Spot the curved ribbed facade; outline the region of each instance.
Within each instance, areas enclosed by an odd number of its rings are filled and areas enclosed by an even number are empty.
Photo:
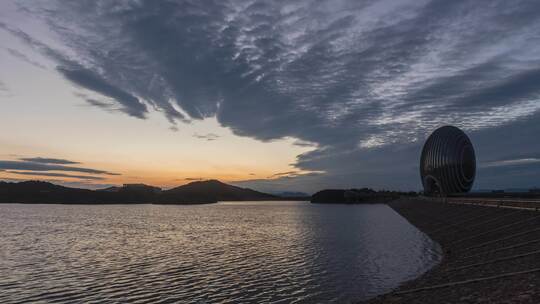
[[[467,135],[461,130],[452,126],[444,126],[436,130],[430,135],[425,144],[422,151],[420,167],[420,172],[425,194],[430,195],[444,195],[468,192],[471,188],[475,179],[476,165],[475,154],[473,146]]]

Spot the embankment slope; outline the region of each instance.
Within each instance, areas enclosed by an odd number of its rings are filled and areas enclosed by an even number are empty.
[[[394,292],[371,300],[366,303],[532,303],[540,303],[540,212],[526,210],[455,204],[415,199],[401,199],[388,203],[391,207],[442,246],[445,254],[440,264],[418,279],[405,283]]]

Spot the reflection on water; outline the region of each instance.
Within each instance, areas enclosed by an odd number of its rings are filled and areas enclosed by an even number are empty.
[[[119,205],[109,206],[35,205],[0,205],[0,303],[15,303],[40,300],[61,303],[86,302],[220,303],[256,302],[277,303],[349,302],[364,299],[387,291],[427,270],[438,261],[440,248],[386,205],[367,205],[345,206],[315,205],[302,202],[233,202],[198,206]]]

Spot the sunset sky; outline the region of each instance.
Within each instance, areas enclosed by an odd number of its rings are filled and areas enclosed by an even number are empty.
[[[265,191],[314,191],[328,187],[368,187],[417,191],[421,187],[418,165],[422,144],[433,129],[449,123],[465,130],[475,146],[478,165],[476,189],[540,186],[540,1],[449,1],[403,0],[374,1],[342,0],[322,1],[310,0],[266,1],[262,0],[178,1],[5,1],[0,2],[0,179],[11,181],[38,179],[71,186],[97,188],[126,183],[144,183],[167,188],[200,179],[217,179]]]

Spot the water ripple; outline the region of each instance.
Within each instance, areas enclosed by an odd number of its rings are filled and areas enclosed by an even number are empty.
[[[312,205],[300,202],[244,202],[197,206],[162,206],[146,205],[130,206],[0,205],[0,274],[0,303],[36,302],[77,303],[131,302],[136,303],[343,303],[365,299],[387,291],[427,270],[438,261],[440,249],[425,236],[385,205],[343,206]]]

